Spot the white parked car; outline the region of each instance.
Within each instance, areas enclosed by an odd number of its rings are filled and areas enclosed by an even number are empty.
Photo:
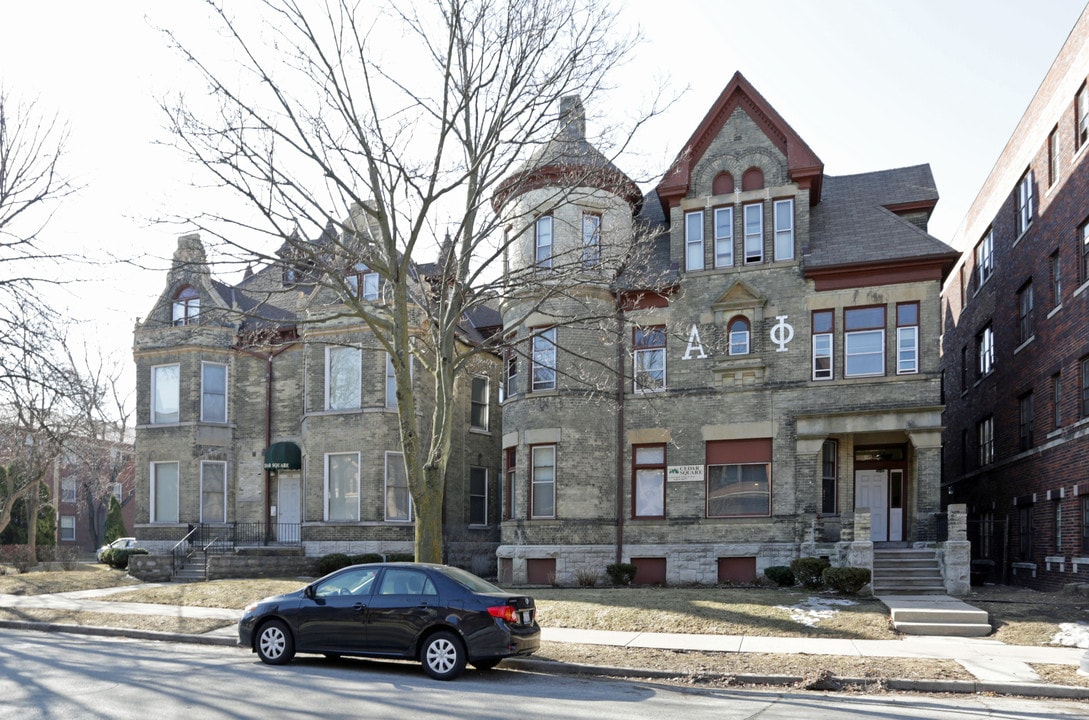
[[[113,549],[134,549],[137,545],[136,539],[133,537],[123,537],[117,539],[110,543],[99,548],[96,554],[96,558],[100,563],[102,560],[102,556],[105,551]]]

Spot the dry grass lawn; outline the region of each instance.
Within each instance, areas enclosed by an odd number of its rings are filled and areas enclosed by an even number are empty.
[[[10,568],[0,567],[0,594],[30,595],[47,594],[132,585],[141,585],[140,581],[127,575],[125,571],[112,569],[105,565],[80,563],[73,571],[39,571],[17,574]]]

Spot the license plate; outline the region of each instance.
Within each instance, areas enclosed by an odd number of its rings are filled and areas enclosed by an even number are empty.
[[[533,610],[524,610],[520,612],[521,622],[523,624],[528,625],[532,623],[533,615]]]

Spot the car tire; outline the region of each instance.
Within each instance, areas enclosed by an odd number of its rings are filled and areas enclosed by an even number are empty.
[[[426,673],[435,680],[451,680],[459,676],[463,671],[467,662],[466,652],[459,638],[449,631],[440,631],[428,637],[420,650],[420,660]]]
[[[291,661],[295,654],[293,638],[286,624],[278,620],[272,620],[261,626],[255,644],[257,653],[262,662],[272,665],[282,665]]]
[[[491,670],[497,666],[502,660],[502,658],[483,658],[470,662],[476,670],[486,671]]]

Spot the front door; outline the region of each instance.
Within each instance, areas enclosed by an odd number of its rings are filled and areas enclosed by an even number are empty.
[[[876,542],[889,541],[888,509],[888,474],[886,470],[880,469],[873,470],[856,470],[855,477],[855,508],[869,508],[871,516],[871,541]]]
[[[301,520],[301,478],[298,472],[285,473],[280,471],[278,478],[276,531],[275,536],[279,542],[299,542],[299,528]]]

